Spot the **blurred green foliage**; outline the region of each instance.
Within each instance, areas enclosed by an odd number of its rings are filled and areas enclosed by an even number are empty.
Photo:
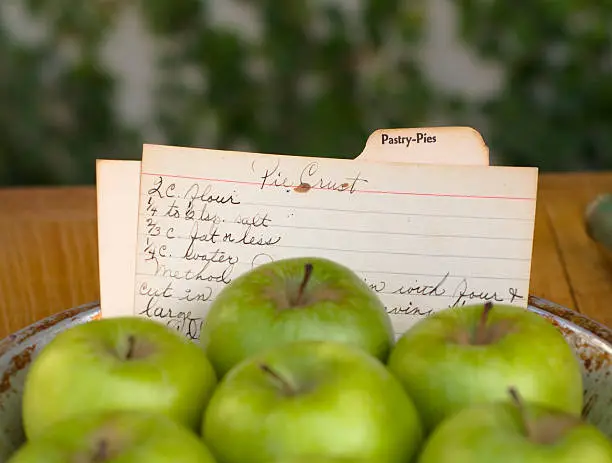
[[[611,3],[607,1],[535,0],[520,8],[502,0],[456,0],[464,40],[485,59],[501,63],[506,72],[502,89],[487,101],[473,101],[460,94],[451,96],[434,87],[424,76],[415,53],[423,36],[426,0],[353,0],[360,6],[349,11],[331,3],[306,1],[236,0],[257,19],[262,31],[256,40],[241,31],[213,22],[210,0],[22,0],[31,15],[50,27],[47,40],[35,45],[18,42],[0,27],[0,185],[93,183],[96,157],[138,158],[143,140],[142,129],[122,123],[116,103],[117,78],[104,64],[101,50],[123,8],[137,6],[147,27],[159,46],[158,80],[154,118],[162,137],[154,141],[177,145],[351,158],[361,151],[368,135],[379,127],[420,127],[441,116],[455,124],[473,125],[482,132],[493,153],[509,165],[537,165],[544,170],[612,168],[612,87],[608,80],[612,63]]]
[[[612,169],[612,6],[611,0],[537,0],[527,3],[509,2],[501,0],[454,0],[460,7],[463,38],[485,58],[500,62],[506,70],[505,82],[500,92],[477,108],[484,114],[488,126],[487,143],[509,162],[518,165],[537,165],[543,170]]]

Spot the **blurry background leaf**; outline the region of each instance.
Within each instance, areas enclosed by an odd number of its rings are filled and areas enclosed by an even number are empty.
[[[341,1],[207,0],[9,0],[0,9],[0,185],[93,183],[96,157],[139,158],[143,141],[176,145],[351,158],[360,153],[370,132],[382,127],[415,127],[435,124],[472,125],[482,132],[496,161],[511,165],[535,165],[544,170],[612,169],[612,87],[609,83],[612,66],[612,1],[539,0],[519,5],[499,0],[347,0]],[[439,85],[441,75],[433,75],[422,49],[432,39],[429,25],[440,6],[455,10],[454,20],[464,46],[485,63],[501,69],[500,85],[483,96]],[[153,78],[146,85],[153,86],[151,108],[129,108],[146,115],[146,123],[125,117],[124,78],[104,57],[130,49],[134,36],[111,42],[116,30],[139,24],[153,52]],[[6,13],[8,7],[20,9],[45,34],[41,40],[23,40]],[[221,3],[232,12],[219,17]],[[138,51],[127,59],[141,63]],[[129,69],[138,76],[140,63]]]
[[[537,165],[543,170],[612,169],[612,89],[610,82],[612,66],[612,1],[595,1],[561,0],[553,2],[538,0],[520,6],[511,2],[497,1],[455,0],[460,7],[462,29],[465,40],[485,57],[503,64],[506,74],[504,87],[481,106],[489,129],[486,133],[488,142],[501,156],[505,162],[517,165]]]

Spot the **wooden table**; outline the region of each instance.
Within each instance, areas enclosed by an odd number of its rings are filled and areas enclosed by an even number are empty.
[[[77,305],[97,300],[99,296],[97,260],[96,200],[94,187],[64,188],[5,189],[0,191],[0,338],[49,315]],[[585,206],[598,193],[612,191],[612,172],[592,174],[541,174],[540,181],[530,293],[579,311],[612,327],[612,273],[597,249],[585,234],[582,217]]]

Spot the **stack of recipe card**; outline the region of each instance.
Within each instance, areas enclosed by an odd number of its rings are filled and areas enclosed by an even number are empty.
[[[403,332],[421,317],[444,308],[485,301],[527,306],[535,215],[538,172],[536,168],[490,166],[487,148],[478,132],[461,126],[440,128],[378,130],[371,135],[363,152],[354,160],[251,153],[152,145],[144,145],[141,161],[98,160],[97,171],[101,305],[104,317],[139,314],[170,324],[195,341],[211,300],[238,275],[260,264],[289,257],[308,256],[325,257],[344,264],[361,276],[385,303],[397,333]]]

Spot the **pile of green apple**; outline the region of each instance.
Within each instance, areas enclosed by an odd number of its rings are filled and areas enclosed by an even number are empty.
[[[295,258],[264,264],[238,277],[221,292],[210,307],[198,345],[159,322],[139,317],[103,319],[79,325],[59,334],[38,354],[27,375],[23,399],[23,426],[27,440],[8,461],[12,463],[444,463],[612,463],[612,444],[599,430],[582,419],[583,389],[580,363],[561,333],[545,319],[525,309],[503,305],[481,304],[443,310],[419,321],[395,342],[390,319],[377,295],[350,269],[324,258]]]

